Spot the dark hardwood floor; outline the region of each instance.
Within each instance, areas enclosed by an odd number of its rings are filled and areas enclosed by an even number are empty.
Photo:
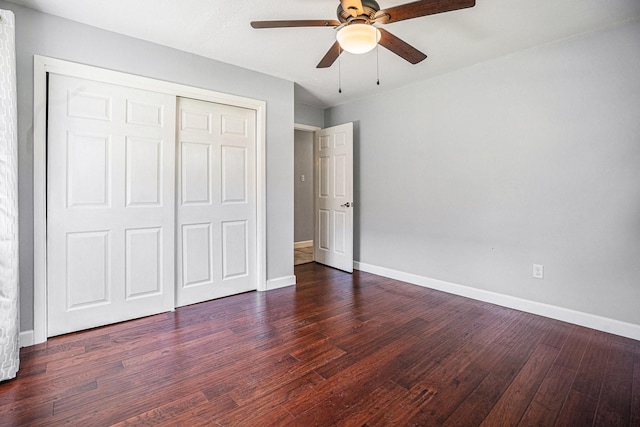
[[[533,425],[544,426],[640,426],[640,342],[359,272],[350,275],[311,263],[296,267],[298,286],[262,293],[249,293],[186,307],[165,314],[50,339],[47,343],[22,349],[19,378],[0,384],[0,425],[55,425],[96,426],[119,425],[180,426],[219,425],[260,426],[404,426],[408,425],[485,426]]]

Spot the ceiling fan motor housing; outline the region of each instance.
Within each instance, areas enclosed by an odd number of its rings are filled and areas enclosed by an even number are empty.
[[[380,10],[380,6],[376,1],[372,0],[362,0],[363,13],[356,17],[353,17],[352,13],[348,10],[344,10],[342,4],[339,4],[337,10],[337,17],[340,22],[345,23],[355,20],[363,21],[368,24],[373,18],[376,13]]]

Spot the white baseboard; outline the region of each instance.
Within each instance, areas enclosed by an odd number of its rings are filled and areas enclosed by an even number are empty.
[[[19,333],[19,346],[20,348],[27,347],[33,345],[34,345],[34,332],[33,330],[29,330],[27,331],[23,331]]]
[[[295,274],[290,276],[287,276],[275,279],[271,279],[267,280],[267,284],[266,291],[282,288],[284,287],[296,285],[296,278]]]
[[[313,247],[313,240],[310,240],[306,241],[294,242],[294,249],[304,248],[309,247]]]
[[[437,290],[526,312],[558,320],[633,339],[640,340],[640,325],[634,324],[561,307],[519,298],[435,279],[355,261],[354,268],[358,270],[428,288]]]

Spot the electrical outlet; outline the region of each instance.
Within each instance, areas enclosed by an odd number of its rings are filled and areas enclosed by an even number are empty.
[[[543,265],[533,264],[533,273],[532,277],[535,278],[539,279],[543,279],[544,273],[544,269]]]
[[[305,182],[305,175],[300,175],[300,180],[301,182]]]

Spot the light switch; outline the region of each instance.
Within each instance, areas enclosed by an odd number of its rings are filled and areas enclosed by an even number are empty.
[[[300,175],[300,181],[303,182],[305,181],[305,175]]]

